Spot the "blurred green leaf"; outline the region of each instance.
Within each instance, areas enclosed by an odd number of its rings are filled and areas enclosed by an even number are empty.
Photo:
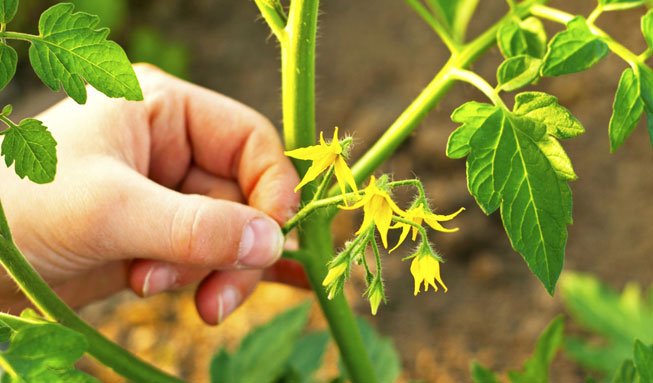
[[[634,365],[633,361],[629,359],[624,361],[619,368],[615,373],[612,378],[611,383],[634,383],[637,376],[637,372]]]
[[[640,378],[640,383],[653,383],[653,346],[648,346],[641,342],[642,341],[636,340],[634,348],[634,363]]]
[[[131,35],[128,51],[131,58],[134,62],[147,62],[157,66],[166,71],[178,77],[184,78],[188,77],[189,54],[188,49],[184,44],[163,38],[156,30],[146,27],[142,27],[135,30]]]
[[[610,146],[612,153],[622,145],[636,127],[640,119],[644,109],[644,104],[640,96],[640,83],[639,79],[631,68],[627,68],[623,73],[620,79],[613,105],[613,112],[610,120],[609,129]]]
[[[30,61],[37,75],[47,86],[56,91],[61,87],[78,103],[84,103],[86,99],[85,81],[109,97],[123,97],[129,100],[142,100],[143,96],[138,81],[127,56],[119,45],[106,39],[110,30],[105,28],[97,29],[99,17],[84,13],[73,13],[74,6],[69,3],[60,3],[48,9],[41,15],[39,23],[39,36],[30,40],[31,44],[29,51]]]
[[[89,13],[93,15],[97,15],[100,19],[100,26],[107,27],[114,31],[121,28],[127,19],[129,13],[128,0],[68,0],[74,4],[77,10]]]
[[[563,341],[564,322],[562,317],[556,317],[548,326],[540,336],[537,343],[535,352],[532,357],[527,360],[521,372],[509,372],[509,376],[512,383],[549,383],[549,366],[553,361]]]
[[[467,27],[480,0],[426,0],[429,7],[440,20],[443,24],[450,32],[452,37],[458,42],[464,42]]]
[[[653,115],[651,112],[647,111],[646,111],[647,131],[648,129],[649,136],[649,140],[652,146],[653,146]]]
[[[19,0],[0,0],[0,23],[4,24],[8,23],[13,19],[16,14],[19,3]]]
[[[296,343],[292,354],[288,361],[288,370],[292,372],[293,379],[286,379],[281,381],[285,383],[309,383],[313,382],[313,374],[321,367],[323,357],[326,351],[326,348],[330,339],[330,334],[326,331],[321,331],[307,334],[301,337]]]
[[[31,181],[41,184],[53,181],[56,173],[57,156],[56,155],[56,142],[50,133],[41,121],[33,119],[24,119],[18,125],[14,125],[3,133],[4,137],[1,147],[1,153],[5,158],[5,162],[8,167],[14,164],[14,168],[17,175],[22,178],[27,176]]]
[[[641,30],[649,48],[653,48],[653,10],[649,10],[641,19]]]
[[[472,369],[472,379],[473,383],[500,383],[500,382],[496,375],[491,370],[487,369],[478,363],[473,361],[471,371]]]
[[[15,74],[17,65],[17,54],[15,50],[11,47],[5,44],[0,43],[0,90],[4,89],[9,82],[11,81]]]
[[[574,320],[586,328],[602,336],[606,341],[605,346],[595,346],[588,342],[578,339],[571,338],[565,342],[565,349],[571,357],[586,367],[609,374],[611,374],[620,367],[623,361],[632,357],[632,346],[635,339],[639,339],[648,344],[653,343],[653,305],[642,298],[640,287],[634,284],[628,284],[620,295],[591,276],[573,273],[568,273],[561,280],[561,291],[564,304]]]
[[[74,364],[84,353],[87,347],[86,338],[82,335],[61,325],[50,323],[41,323],[22,327],[16,330],[10,338],[10,347],[4,352],[0,353],[0,357],[5,373],[3,377],[3,382],[20,383],[83,383],[98,382],[95,378],[75,369]]]
[[[235,352],[229,356],[223,349],[214,358],[211,365],[211,382],[218,383],[268,383],[275,382],[283,373],[294,350],[294,346],[306,324],[311,304],[306,303],[282,313],[266,324],[255,329],[248,334]]]
[[[588,69],[605,57],[609,51],[608,46],[590,31],[585,19],[579,16],[570,21],[567,25],[567,29],[555,35],[549,43],[548,50],[544,58],[544,63],[542,67],[542,76],[556,76],[578,72]]]
[[[399,356],[393,344],[391,339],[380,336],[372,326],[365,320],[361,318],[357,318],[358,325],[367,351],[370,358],[379,383],[395,383],[401,371],[401,365]],[[342,360],[339,361],[339,367],[342,378],[347,379],[347,373]]]
[[[534,17],[530,17],[521,21],[512,19],[503,24],[497,32],[497,43],[504,57],[509,58],[521,55],[528,55],[537,58],[542,58],[546,51],[546,44],[547,38],[545,30],[540,20]]]
[[[497,71],[497,79],[500,89],[506,91],[513,91],[523,87],[532,83],[538,79],[542,60],[526,55],[519,55],[507,59],[500,65]]]

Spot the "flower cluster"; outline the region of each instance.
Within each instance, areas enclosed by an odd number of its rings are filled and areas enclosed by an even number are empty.
[[[285,152],[288,156],[313,162],[296,190],[316,180],[322,175],[314,200],[322,198],[321,192],[325,190],[330,181],[331,175],[335,174],[342,196],[337,200],[345,203],[339,206],[341,210],[363,210],[363,221],[354,238],[346,243],[343,250],[333,258],[329,264],[329,270],[323,282],[330,298],[341,292],[354,264],[363,265],[365,270],[367,289],[364,294],[369,300],[372,313],[376,315],[379,305],[386,300],[382,274],[382,267],[380,247],[377,241],[376,231],[384,249],[389,249],[388,232],[394,229],[401,230],[397,244],[387,252],[392,252],[405,242],[410,237],[413,242],[420,240],[413,254],[403,260],[412,260],[410,270],[415,282],[414,295],[418,294],[423,286],[426,292],[430,285],[436,292],[440,285],[446,293],[447,289],[440,275],[440,265],[443,261],[442,257],[435,251],[429,241],[424,224],[436,231],[448,233],[455,232],[458,228],[447,228],[441,224],[453,219],[465,209],[463,208],[452,214],[444,215],[436,214],[431,210],[420,180],[391,181],[386,174],[378,178],[372,176],[364,190],[358,191],[352,172],[346,162],[350,140],[346,142],[338,140],[338,128],[336,128],[331,143],[326,143],[321,132],[319,145]],[[392,189],[403,186],[411,186],[418,190],[418,194],[411,206],[406,210],[401,209],[392,198]],[[347,192],[348,186],[352,192]]]

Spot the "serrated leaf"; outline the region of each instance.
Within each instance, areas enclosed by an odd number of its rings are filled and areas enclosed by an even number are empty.
[[[0,43],[0,90],[4,89],[9,82],[11,81],[15,74],[17,65],[17,54],[15,50],[11,47],[5,44]]]
[[[634,364],[632,360],[625,360],[618,369],[613,376],[611,382],[614,383],[634,383],[637,376],[637,372],[635,368]]]
[[[266,324],[257,328],[249,333],[242,342],[238,350],[231,355],[224,356],[225,352],[221,351],[214,359],[211,367],[212,375],[210,381],[220,383],[271,383],[280,377],[286,367],[293,350],[293,346],[306,324],[311,304],[303,304],[279,315]]]
[[[640,383],[653,383],[653,347],[645,345],[645,344],[638,340],[636,340],[634,348],[634,363],[640,378]]]
[[[448,140],[446,154],[450,158],[457,159],[465,157],[470,152],[469,142],[472,136],[476,131],[495,110],[493,106],[486,104],[472,101],[464,104],[455,110],[451,116],[452,122],[463,124],[451,134]]]
[[[547,126],[533,119],[519,116],[497,107],[495,112],[476,130],[470,141],[471,150],[467,160],[468,189],[487,215],[500,208],[504,226],[514,249],[522,255],[531,270],[542,282],[549,293],[553,292],[562,267],[567,236],[566,226],[571,220],[571,194],[559,173],[572,165],[564,163],[569,159],[554,151],[553,137],[547,134]]]
[[[6,24],[10,22],[14,17],[17,11],[19,0],[0,0],[0,23]]]
[[[653,9],[650,9],[641,19],[641,30],[644,38],[649,48],[653,48]]]
[[[33,119],[24,119],[17,125],[7,130],[4,134],[4,138],[1,148],[1,153],[5,158],[5,162],[8,167],[14,164],[15,171],[19,177],[23,178],[27,176],[31,181],[41,184],[53,181],[56,173],[56,166],[57,162],[56,151],[56,142],[50,133],[41,121]]]
[[[537,80],[539,77],[539,73],[542,61],[539,59],[526,55],[519,55],[505,60],[499,67],[497,71],[497,79],[500,89],[506,91],[513,91],[530,84]]]
[[[632,357],[632,346],[635,339],[640,339],[647,343],[653,343],[653,302],[649,302],[642,298],[640,288],[635,285],[628,285],[620,295],[600,282],[595,278],[587,275],[568,273],[563,278],[561,284],[561,291],[564,304],[575,321],[584,327],[597,333],[606,339],[606,346],[598,347],[591,342],[587,342],[579,339],[571,339],[567,341],[565,347],[569,355],[586,367],[611,374],[621,365],[622,361]]]
[[[360,330],[362,339],[371,361],[377,378],[377,383],[395,383],[401,371],[401,366],[399,357],[391,339],[380,336],[372,326],[368,322],[361,318],[357,318],[358,326]],[[339,365],[342,379],[347,379],[347,374],[341,358]]]
[[[549,43],[548,50],[545,56],[542,71],[542,76],[556,76],[579,72],[588,69],[597,63],[607,55],[609,51],[607,44],[591,32],[585,19],[579,16],[570,21],[567,25],[567,29],[555,35]]]
[[[62,87],[69,96],[79,103],[84,103],[86,99],[85,81],[109,97],[123,97],[129,100],[142,100],[143,96],[134,71],[125,53],[119,45],[112,41],[106,39],[109,32],[106,28],[96,29],[99,22],[99,17],[80,12],[73,13],[73,5],[69,3],[60,3],[43,12],[39,21],[40,37],[32,40],[29,52],[30,61],[37,75],[47,86],[56,91]]]
[[[330,335],[326,330],[305,335],[299,339],[296,343],[292,354],[288,361],[288,367],[294,374],[295,379],[292,381],[298,383],[309,383],[313,381],[312,378],[313,374],[321,367],[326,348],[330,339]]]
[[[609,128],[610,148],[612,152],[619,148],[631,134],[636,127],[640,119],[644,109],[644,104],[640,96],[640,83],[639,79],[631,68],[627,68],[623,73],[620,79],[613,105],[613,112],[610,121]]]
[[[470,20],[478,4],[479,0],[427,0],[429,7],[440,20],[451,34],[457,42],[463,42],[465,37],[466,30]]]
[[[515,104],[513,112],[517,115],[530,118],[540,122],[546,125],[548,134],[560,139],[572,138],[583,134],[585,130],[581,123],[565,108],[559,105],[557,97],[541,92],[523,92],[515,96]]]
[[[4,381],[15,383],[21,382],[42,383],[85,383],[98,382],[95,378],[76,370],[73,365],[84,353],[87,347],[86,337],[61,325],[49,323],[26,326],[15,331],[11,337],[9,348],[0,354],[3,364],[12,367],[5,371],[6,375]]]
[[[546,51],[546,44],[547,38],[545,30],[540,20],[534,17],[530,17],[522,21],[512,19],[504,23],[497,31],[497,43],[504,57],[509,58],[521,55],[528,55],[537,58],[542,58]]]
[[[526,362],[521,372],[509,372],[509,376],[512,383],[549,383],[549,366],[552,363],[563,340],[564,323],[562,317],[558,317],[551,322],[540,336],[537,342],[536,349],[533,355]]]
[[[472,379],[473,383],[500,383],[498,377],[490,370],[484,367],[477,362],[473,362],[471,367]]]
[[[641,89],[640,91],[642,99],[646,108],[649,113],[653,113],[653,71],[649,67],[644,64],[639,64],[638,66],[639,78]]]

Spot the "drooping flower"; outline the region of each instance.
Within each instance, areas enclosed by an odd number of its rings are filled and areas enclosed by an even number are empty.
[[[365,294],[368,297],[370,305],[372,315],[376,315],[381,302],[385,300],[384,288],[381,279],[377,276],[372,282],[369,287]]]
[[[447,215],[440,215],[434,213],[428,208],[425,201],[419,201],[406,211],[403,218],[421,226],[424,221],[434,230],[447,233],[455,232],[459,230],[458,228],[449,229],[442,226],[440,222],[450,221],[466,209],[463,207],[454,213]],[[403,228],[397,245],[390,251],[394,250],[403,243],[412,229],[412,240],[415,241],[418,233],[418,228],[406,223],[399,222],[392,228]]]
[[[373,175],[364,191],[364,196],[357,202],[351,206],[341,206],[340,209],[353,210],[363,207],[364,211],[364,218],[360,228],[355,234],[358,235],[367,229],[371,225],[375,225],[379,232],[384,248],[388,248],[388,243],[387,234],[392,221],[393,213],[403,217],[405,212],[398,207],[392,199],[384,186],[388,178],[384,176],[377,181]]]
[[[358,192],[357,186],[352,173],[345,160],[345,155],[341,144],[338,138],[338,127],[335,127],[333,138],[329,144],[325,143],[323,132],[320,133],[320,141],[318,145],[301,148],[285,152],[286,156],[302,160],[311,160],[312,164],[304,176],[300,183],[296,186],[295,191],[297,191],[310,182],[314,180],[321,174],[332,166],[339,186],[342,193],[345,194],[347,189],[347,184],[354,192]]]
[[[429,285],[433,287],[434,291],[438,291],[438,286],[436,285],[436,281],[443,287],[445,292],[448,290],[441,277],[440,272],[440,260],[436,256],[430,245],[427,243],[422,243],[417,252],[413,257],[410,270],[414,278],[414,295],[417,295],[420,291],[421,284],[423,283],[425,293],[428,289]]]
[[[341,291],[342,287],[344,286],[344,282],[347,276],[347,272],[349,267],[349,260],[342,258],[336,264],[331,264],[328,272],[322,284],[326,289],[328,294],[328,299],[333,299],[334,296]]]

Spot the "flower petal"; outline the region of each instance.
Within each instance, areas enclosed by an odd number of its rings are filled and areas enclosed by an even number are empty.
[[[454,213],[448,215],[444,215],[432,214],[437,220],[442,222],[447,221],[449,221],[456,217],[458,215],[466,209],[463,207],[462,206],[459,210]]]
[[[357,193],[358,189],[354,178],[352,173],[350,169],[341,155],[338,155],[335,161],[334,166],[336,178],[340,188],[342,194],[346,194],[346,186],[349,185],[353,191]]]
[[[332,164],[334,159],[333,157],[326,156],[313,162],[313,163],[306,173],[301,181],[295,188],[295,193],[304,186],[310,182],[314,180],[325,170]]]
[[[431,214],[433,215],[430,215],[425,218],[425,222],[432,228],[437,231],[449,233],[456,232],[460,229],[458,228],[454,228],[450,229],[443,227],[435,217],[435,215]]]

